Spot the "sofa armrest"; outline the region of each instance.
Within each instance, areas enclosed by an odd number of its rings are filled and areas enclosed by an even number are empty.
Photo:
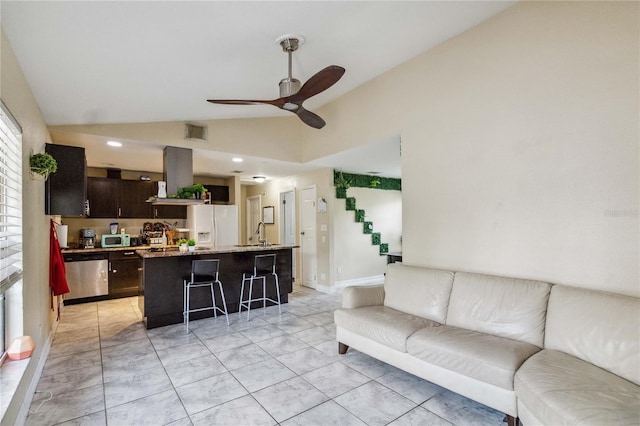
[[[345,309],[351,309],[366,306],[372,306],[383,305],[384,299],[384,285],[377,285],[375,286],[353,286],[344,288],[342,295],[342,307]]]

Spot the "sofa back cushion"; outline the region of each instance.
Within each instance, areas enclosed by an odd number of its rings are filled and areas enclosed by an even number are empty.
[[[543,347],[546,311],[551,284],[544,282],[478,274],[459,272],[455,274],[446,323],[454,326],[530,343],[539,347]]]
[[[547,315],[545,345],[546,349],[558,350],[581,359],[609,371],[634,383],[640,385],[640,299],[633,297],[565,286],[557,285],[552,288]]]
[[[445,321],[454,274],[453,272],[405,265],[401,263],[388,264],[384,287],[385,293],[384,305],[393,309],[442,323]]]

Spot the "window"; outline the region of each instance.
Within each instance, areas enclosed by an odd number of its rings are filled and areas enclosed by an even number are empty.
[[[23,273],[22,254],[22,153],[21,128],[3,103],[0,100],[0,242],[0,363],[5,354],[7,343],[8,325],[7,316],[8,310],[7,299],[8,291],[13,285],[21,286]]]

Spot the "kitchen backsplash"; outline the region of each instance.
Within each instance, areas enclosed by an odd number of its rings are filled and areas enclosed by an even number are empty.
[[[64,217],[61,222],[68,226],[68,245],[71,247],[79,242],[79,230],[83,228],[90,228],[95,230],[96,236],[96,241],[99,241],[102,235],[110,233],[109,225],[114,222],[118,222],[119,226],[118,232],[120,233],[121,228],[125,228],[125,232],[133,236],[139,236],[145,222],[157,222],[157,220],[149,219],[92,219],[68,217]],[[162,222],[183,229],[186,225],[186,219],[170,219]]]

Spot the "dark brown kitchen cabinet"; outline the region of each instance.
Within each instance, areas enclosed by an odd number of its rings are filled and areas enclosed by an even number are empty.
[[[156,193],[153,183],[149,181],[120,180],[119,197],[119,203],[118,218],[151,218],[153,215],[152,204],[145,202],[148,198]]]
[[[125,180],[102,178],[89,178],[87,185],[87,196],[89,207],[88,217],[95,218],[143,218],[148,219],[153,217],[153,212],[152,205],[145,201],[151,196],[155,194],[155,188],[152,182],[145,181]]]
[[[84,216],[87,188],[87,183],[85,149],[80,147],[51,144],[45,144],[45,152],[51,155],[58,163],[58,170],[49,176],[45,183],[45,214],[50,215],[73,216]]]
[[[185,206],[154,205],[153,208],[154,218],[159,219],[186,219],[187,215],[187,207]]]
[[[89,178],[87,181],[87,194],[88,206],[87,217],[94,218],[118,218],[118,208],[119,202],[118,198],[119,190],[119,180],[102,178]]]
[[[229,202],[229,187],[222,185],[204,185],[207,191],[211,193],[211,202]]]
[[[109,298],[128,297],[135,296],[138,294],[139,280],[139,271],[141,268],[141,259],[136,255],[135,250],[130,250],[109,252],[109,277],[108,281],[109,293]]]

